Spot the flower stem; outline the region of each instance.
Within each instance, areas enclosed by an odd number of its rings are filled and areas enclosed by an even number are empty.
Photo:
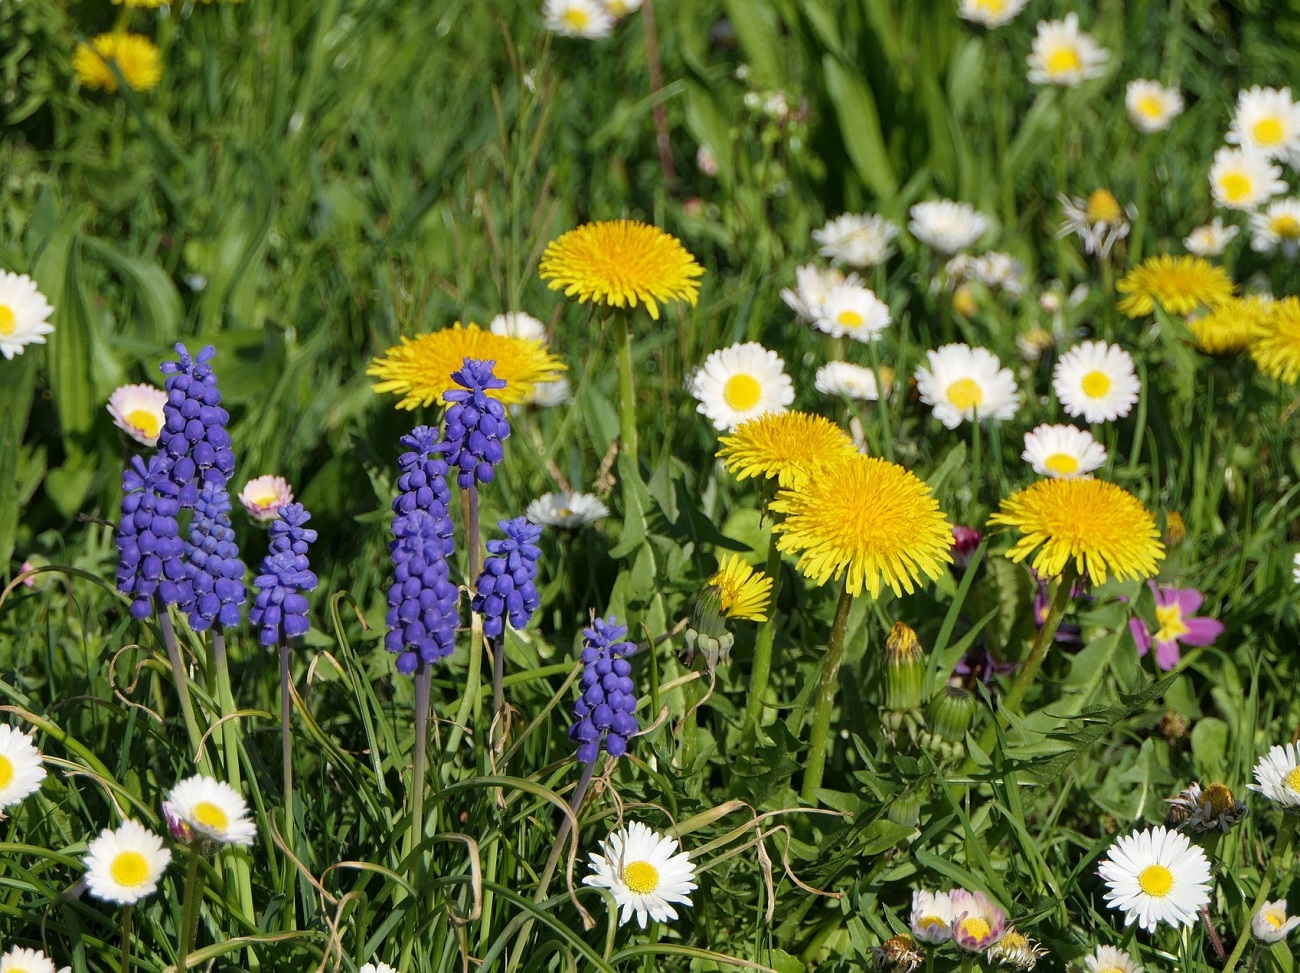
[[[634,376],[631,343],[631,326],[629,316],[617,313],[612,320],[617,353],[620,435],[623,451],[631,457],[635,468],[639,469],[639,445],[635,411]]]
[[[124,908],[122,920],[122,942],[120,956],[120,973],[130,973],[131,963],[132,912],[132,906],[128,905]]]
[[[971,425],[972,445],[971,476],[971,497],[967,510],[967,520],[971,523],[977,523],[980,519],[980,498],[982,490],[982,435],[981,422],[977,414]]]
[[[1078,576],[1074,563],[1067,563],[1061,577],[1056,584],[1047,617],[1038,632],[1030,652],[1002,703],[1004,709],[1017,712],[1037,674],[1068,606],[1073,586]]]
[[[192,843],[189,847],[189,861],[187,867],[182,907],[182,917],[177,946],[177,957],[176,968],[179,973],[184,973],[187,967],[187,958],[194,945],[206,877],[199,866],[201,856],[196,846]]]
[[[415,697],[415,734],[412,777],[409,791],[411,814],[405,839],[404,856],[409,862],[408,868],[411,885],[418,890],[421,886],[423,854],[419,849],[424,837],[424,803],[427,774],[427,748],[428,724],[430,712],[432,668],[422,661],[414,677]]]
[[[756,634],[751,676],[746,707],[746,727],[753,728],[761,725],[764,703],[773,663],[777,619],[776,606],[779,595],[781,571],[781,555],[777,545],[777,535],[770,533],[765,572],[772,581],[772,586],[767,620],[761,623]]]
[[[202,737],[195,716],[189,689],[189,683],[179,645],[167,606],[160,598],[155,597],[155,609],[159,618],[164,643],[171,666],[190,743],[190,749],[200,770],[206,770],[206,759],[200,749]]]
[[[1274,848],[1263,877],[1256,899],[1246,918],[1232,953],[1223,968],[1222,973],[1232,973],[1251,938],[1251,924],[1253,917],[1268,899],[1275,878],[1279,863],[1287,856],[1296,831],[1297,817],[1288,813],[1283,816]]]
[[[296,838],[291,730],[292,710],[292,697],[291,650],[287,641],[280,641],[279,650],[281,685],[281,716],[282,770],[284,838],[290,856],[296,857]],[[284,892],[287,904],[284,914],[285,931],[296,928],[296,869],[291,859],[285,861]]]
[[[806,768],[801,797],[805,803],[812,803],[822,782],[830,734],[831,715],[838,685],[838,674],[843,657],[845,632],[853,600],[846,584],[838,603],[816,692]]]
[[[876,341],[869,341],[868,345],[872,371],[876,385],[876,403],[881,426],[881,449],[883,457],[891,463],[894,458],[892,436],[888,405],[888,399],[882,379],[879,361],[879,352]]]

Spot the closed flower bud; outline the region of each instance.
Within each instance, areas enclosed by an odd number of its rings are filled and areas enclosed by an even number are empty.
[[[925,657],[915,633],[909,626],[896,620],[885,643],[885,710],[892,712],[904,712],[920,708],[923,702],[923,686],[925,675]]]
[[[969,691],[957,686],[950,685],[945,687],[931,699],[927,715],[927,721],[933,732],[943,740],[954,741],[963,740],[974,719],[977,706],[975,698]]]
[[[707,584],[697,598],[690,623],[684,634],[686,651],[685,658],[687,666],[692,664],[696,653],[702,654],[707,672],[712,672],[721,664],[728,662],[730,653],[734,643],[734,635],[727,630],[722,604],[723,591],[717,584]]]
[[[1167,549],[1171,551],[1182,545],[1187,535],[1187,529],[1184,519],[1177,511],[1170,511],[1167,515],[1164,542]]]

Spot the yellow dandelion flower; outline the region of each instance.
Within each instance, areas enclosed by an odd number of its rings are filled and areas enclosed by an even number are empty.
[[[1021,562],[1042,545],[1031,565],[1041,575],[1059,578],[1072,558],[1080,575],[1087,575],[1095,585],[1104,583],[1111,572],[1118,580],[1154,577],[1166,553],[1153,517],[1134,496],[1113,483],[1091,478],[1052,479],[1043,479],[1003,500],[997,513],[989,518],[989,525],[1015,527],[1023,536],[1006,554],[1012,561]]]
[[[1127,274],[1116,286],[1117,291],[1129,295],[1117,302],[1117,308],[1127,316],[1134,318],[1152,314],[1157,302],[1170,314],[1187,315],[1201,306],[1213,307],[1231,298],[1234,291],[1233,282],[1223,269],[1200,257],[1160,255],[1147,260]]]
[[[721,611],[728,619],[745,619],[762,622],[767,620],[767,612],[770,602],[773,579],[745,562],[739,555],[732,553],[723,557],[717,572],[706,582],[719,590]]]
[[[1215,307],[1197,319],[1188,322],[1188,326],[1198,350],[1207,355],[1220,356],[1232,355],[1247,350],[1266,330],[1276,307],[1271,297],[1257,295],[1231,299]]]
[[[79,84],[87,88],[114,92],[118,91],[118,82],[108,62],[114,61],[129,87],[137,91],[151,90],[158,85],[162,77],[162,59],[160,51],[150,39],[141,35],[125,33],[100,34],[87,43],[78,44],[73,59],[73,69]]]
[[[789,487],[802,480],[814,467],[857,452],[850,437],[841,427],[823,417],[796,411],[777,414],[770,412],[739,425],[732,435],[721,437],[717,457],[723,461],[725,468],[741,480],[751,477],[776,477],[780,486]]]
[[[1287,384],[1295,384],[1300,377],[1300,298],[1290,296],[1274,303],[1274,311],[1269,317],[1263,331],[1250,346],[1250,354],[1262,372]]]
[[[549,353],[541,340],[497,334],[472,323],[465,327],[456,321],[455,326],[409,339],[403,336],[400,344],[389,348],[382,357],[372,360],[365,373],[383,380],[372,387],[375,393],[393,393],[403,396],[396,408],[409,410],[445,401],[444,393],[456,387],[450,374],[460,368],[465,358],[495,361],[495,375],[506,381],[506,388],[486,392],[508,405],[526,401],[537,385],[554,380],[566,366],[560,359]]]
[[[694,307],[699,296],[699,278],[705,271],[676,238],[653,226],[629,219],[586,224],[563,234],[547,246],[540,265],[540,276],[552,290],[563,290],[566,297],[576,297],[580,303],[590,302],[617,307],[635,307],[641,302],[654,320],[659,318],[658,302],[682,299]]]
[[[951,560],[952,531],[928,485],[900,465],[856,453],[820,468],[795,487],[780,489],[770,509],[787,516],[773,527],[781,552],[798,555],[797,568],[819,584],[844,574],[847,592],[855,596],[865,589],[875,598],[885,584],[897,594],[913,591],[922,574],[935,580]]]

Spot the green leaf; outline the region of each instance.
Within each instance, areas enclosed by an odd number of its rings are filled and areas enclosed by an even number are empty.
[[[829,54],[822,59],[828,94],[835,110],[845,148],[859,177],[876,196],[882,198],[894,195],[897,190],[896,179],[888,155],[873,94],[864,80]]]

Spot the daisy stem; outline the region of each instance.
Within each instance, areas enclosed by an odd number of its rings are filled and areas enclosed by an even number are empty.
[[[631,342],[631,329],[629,315],[617,314],[612,319],[617,353],[620,435],[623,451],[631,457],[635,469],[639,469],[639,446],[635,412],[634,378]]]
[[[292,700],[291,650],[287,641],[281,640],[279,647],[281,686],[281,726],[284,839],[290,856],[296,857],[294,793],[291,738]],[[287,860],[284,889],[287,905],[284,916],[286,931],[294,928],[296,917],[296,869],[292,860]]]
[[[129,973],[131,965],[132,908],[130,904],[124,908],[122,919],[122,941],[120,957],[120,973]]]
[[[772,581],[770,600],[771,608],[768,613],[767,620],[761,623],[756,634],[750,683],[746,709],[746,727],[752,729],[761,725],[765,698],[772,668],[777,619],[776,606],[779,595],[781,568],[781,555],[777,545],[777,535],[770,532],[765,573]]]
[[[184,973],[188,965],[187,958],[194,945],[206,876],[200,868],[200,854],[195,844],[190,844],[189,849],[189,861],[187,867],[182,906],[182,917],[178,940],[176,970],[180,973]]]
[[[842,661],[847,623],[853,600],[846,584],[840,596],[828,641],[827,650],[816,691],[807,762],[801,797],[804,802],[811,804],[822,782],[830,735],[831,716],[838,685],[838,673]]]
[[[977,414],[971,425],[972,432],[971,487],[971,496],[967,511],[967,522],[972,523],[977,523],[981,520],[979,516],[982,479],[982,433],[980,420]]]
[[[1286,812],[1282,818],[1273,852],[1266,868],[1255,902],[1247,915],[1233,951],[1223,969],[1222,973],[1232,973],[1251,938],[1251,923],[1254,916],[1268,899],[1276,874],[1279,862],[1287,857],[1296,829],[1297,817]]]
[[[180,652],[179,645],[167,606],[160,598],[155,597],[155,609],[159,618],[164,643],[173,672],[182,712],[195,761],[200,770],[206,770],[206,760],[200,748],[202,737],[194,714],[184,662]]]
[[[1043,662],[1048,648],[1051,644],[1069,603],[1073,585],[1078,576],[1074,563],[1067,563],[1053,593],[1047,617],[1039,631],[1029,653],[1002,703],[1003,708],[1012,712],[1018,711]]]

